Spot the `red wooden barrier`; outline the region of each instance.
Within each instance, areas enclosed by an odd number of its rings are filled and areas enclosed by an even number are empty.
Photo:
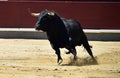
[[[37,18],[30,16],[28,12],[28,8],[32,8],[30,9],[34,12],[39,12],[46,9],[50,10],[54,10],[58,12],[59,13],[61,17],[70,18],[71,18],[75,19],[79,21],[83,27],[83,28],[100,29],[120,29],[120,3],[114,2],[110,3],[112,2],[66,2],[62,1],[58,2],[40,2],[42,1],[36,2],[29,2],[25,1],[27,2],[0,2],[0,27],[3,28],[29,28],[34,27],[34,25],[36,22]]]

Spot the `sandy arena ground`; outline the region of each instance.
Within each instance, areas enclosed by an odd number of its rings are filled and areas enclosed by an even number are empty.
[[[89,41],[89,43],[93,46],[92,50],[95,57],[98,63],[98,64],[93,62],[88,54],[85,49],[81,46],[75,47],[77,48],[78,56],[79,57],[77,61],[74,62],[72,59],[72,54],[67,55],[64,53],[68,50],[64,49],[61,49],[61,54],[63,58],[63,63],[60,65],[59,66],[56,62],[56,56],[54,52],[54,51],[49,44],[48,40],[29,39],[0,39],[0,78],[120,78],[120,42],[94,41]]]

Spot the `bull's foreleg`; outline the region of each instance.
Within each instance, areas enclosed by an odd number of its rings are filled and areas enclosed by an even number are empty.
[[[51,43],[52,48],[54,49],[57,56],[57,63],[60,64],[61,64],[63,60],[60,53],[60,49],[54,44]]]
[[[61,64],[63,60],[61,56],[59,48],[57,48],[55,49],[56,53],[56,54],[58,58],[57,59],[57,63],[60,64]]]

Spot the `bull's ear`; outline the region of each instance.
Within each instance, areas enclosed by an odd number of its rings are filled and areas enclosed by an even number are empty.
[[[56,14],[53,12],[49,12],[48,15],[53,16]]]

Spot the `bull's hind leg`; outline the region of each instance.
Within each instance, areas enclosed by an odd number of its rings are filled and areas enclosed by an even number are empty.
[[[74,58],[75,61],[77,58],[77,53],[75,47],[71,49],[71,53],[73,54]]]
[[[92,58],[94,61],[95,59],[91,50],[91,47],[87,41],[83,43],[84,48],[86,49],[88,53]]]

